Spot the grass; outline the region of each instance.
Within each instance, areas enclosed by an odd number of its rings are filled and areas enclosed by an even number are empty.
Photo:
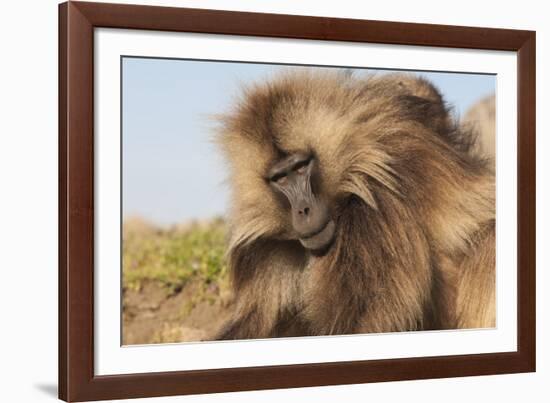
[[[171,292],[176,292],[180,290],[191,280],[196,281],[205,289],[212,285],[220,284],[227,281],[227,267],[225,259],[226,231],[226,223],[221,219],[216,219],[203,222],[197,222],[178,227],[166,228],[157,227],[147,223],[142,220],[133,218],[125,221],[123,231],[123,287],[139,291],[146,281],[154,281],[165,287]]]

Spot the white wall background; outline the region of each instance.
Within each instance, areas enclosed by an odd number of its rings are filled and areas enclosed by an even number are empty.
[[[1,2],[0,10],[0,210],[0,402],[40,402],[56,400],[57,364],[57,0],[28,0],[23,2]],[[544,224],[548,223],[549,213],[542,207],[550,204],[550,190],[545,175],[550,169],[550,158],[543,158],[550,150],[550,120],[547,111],[550,106],[549,90],[550,52],[550,16],[543,1],[526,0],[509,4],[494,0],[485,2],[465,0],[459,2],[421,1],[364,2],[341,0],[331,2],[279,0],[254,1],[250,0],[112,1],[121,2],[326,16],[525,29],[537,30],[537,118],[538,224],[537,237],[538,373],[511,375],[314,388],[152,399],[140,401],[199,403],[214,401],[224,403],[294,401],[298,402],[369,401],[455,402],[474,401],[515,402],[519,401],[546,402],[550,391],[550,348],[548,344],[550,320],[550,293],[543,288],[550,286],[550,277],[546,269],[550,262],[550,251],[546,246],[550,232]]]

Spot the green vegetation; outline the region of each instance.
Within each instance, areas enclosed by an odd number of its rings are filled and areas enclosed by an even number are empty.
[[[226,225],[222,219],[217,219],[206,222],[198,222],[179,227],[165,228],[156,227],[139,219],[130,219],[125,221],[123,233],[123,285],[124,289],[140,290],[146,281],[154,281],[167,288],[171,293],[180,291],[190,280],[204,290],[209,287],[214,287],[227,281],[227,268],[225,258],[226,232]]]

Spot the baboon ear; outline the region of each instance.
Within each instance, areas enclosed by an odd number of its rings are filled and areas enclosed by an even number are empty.
[[[424,79],[419,77],[402,76],[397,78],[397,84],[400,89],[399,101],[408,117],[422,123],[433,130],[439,133],[447,132],[451,124],[449,113],[442,96],[436,88],[431,83]]]

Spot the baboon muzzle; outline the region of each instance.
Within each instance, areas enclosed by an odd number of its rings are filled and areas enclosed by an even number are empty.
[[[312,155],[297,153],[285,158],[276,164],[270,171],[270,181],[273,187],[284,196],[289,203],[292,225],[300,241],[305,248],[316,250],[324,248],[331,242],[334,232],[334,226],[327,203],[321,196],[315,193],[313,185],[317,174],[317,162]]]

